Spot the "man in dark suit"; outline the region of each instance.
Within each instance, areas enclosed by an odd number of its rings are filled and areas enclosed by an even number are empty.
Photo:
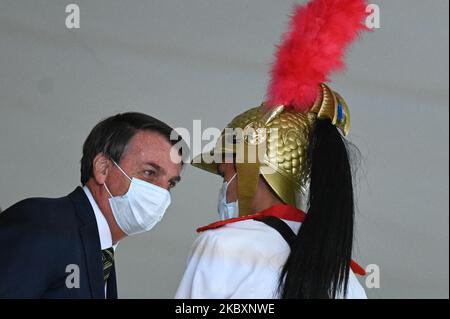
[[[170,191],[179,181],[183,163],[182,158],[181,138],[166,124],[152,117],[138,113],[125,113],[111,117],[101,122],[93,129],[84,143],[81,164],[81,183],[83,187],[78,187],[69,195],[58,199],[40,198],[26,199],[14,205],[0,214],[0,298],[117,298],[116,278],[114,263],[114,250],[117,243],[125,237],[150,230],[162,217],[170,202]]]

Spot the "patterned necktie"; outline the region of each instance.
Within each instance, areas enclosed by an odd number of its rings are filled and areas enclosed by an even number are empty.
[[[108,279],[114,262],[114,250],[112,247],[101,251],[103,252],[102,253],[103,271],[104,282],[105,280],[105,283]]]

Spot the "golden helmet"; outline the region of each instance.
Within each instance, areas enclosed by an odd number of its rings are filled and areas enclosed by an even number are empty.
[[[337,93],[333,91],[325,84],[320,84],[320,92],[313,106],[306,112],[291,110],[282,105],[276,107],[268,108],[264,103],[258,107],[250,109],[234,118],[223,131],[215,147],[211,152],[202,154],[193,159],[192,165],[217,175],[217,164],[232,159],[236,165],[237,175],[240,216],[245,216],[256,212],[251,212],[251,205],[255,194],[259,176],[262,176],[274,193],[286,204],[296,206],[299,200],[304,200],[308,187],[310,172],[310,163],[308,163],[308,150],[310,134],[317,119],[328,119],[341,130],[342,134],[347,135],[350,127],[350,115],[348,107],[343,98]]]

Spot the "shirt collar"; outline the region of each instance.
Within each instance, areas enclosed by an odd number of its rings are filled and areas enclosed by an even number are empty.
[[[103,214],[98,206],[89,189],[87,186],[84,186],[83,189],[87,196],[92,207],[94,211],[97,224],[101,247],[102,250],[113,247],[111,231],[108,224]]]

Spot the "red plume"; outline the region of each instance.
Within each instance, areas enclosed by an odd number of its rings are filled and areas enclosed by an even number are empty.
[[[290,24],[290,31],[285,34],[276,54],[276,59],[271,72],[272,79],[268,88],[268,104],[274,106],[281,104],[301,112],[309,111],[317,97],[320,83],[329,81],[328,77],[331,72],[343,69],[345,65],[343,60],[347,47],[357,38],[361,31],[366,29],[365,20],[367,16],[365,0],[313,0],[305,5],[297,5]]]

